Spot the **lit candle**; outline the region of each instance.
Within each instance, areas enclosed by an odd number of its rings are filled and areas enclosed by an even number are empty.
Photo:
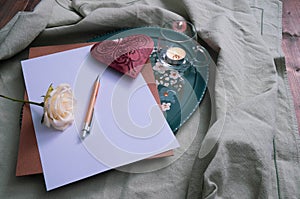
[[[166,53],[167,58],[171,61],[180,61],[184,59],[186,55],[186,54],[185,50],[179,47],[172,47],[168,49]]]

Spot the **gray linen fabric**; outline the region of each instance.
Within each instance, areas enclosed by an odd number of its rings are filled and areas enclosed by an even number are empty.
[[[22,105],[0,99],[0,171],[0,198],[300,198],[299,134],[292,101],[286,77],[285,65],[280,46],[281,42],[281,0],[258,0],[222,1],[218,0],[150,1],[121,1],[63,0],[57,1],[43,0],[33,12],[19,12],[0,32],[0,93],[22,99],[24,88],[20,60],[27,59],[29,46],[36,46],[82,42],[107,32],[122,28],[135,27],[150,25],[160,25],[167,20],[184,18],[194,23],[202,40],[218,53],[216,68],[210,80],[210,86],[202,104],[189,121],[178,132],[184,137],[190,131],[198,131],[189,148],[173,163],[153,172],[133,173],[116,170],[109,171],[46,193],[42,175],[15,177],[15,168],[19,137],[19,116]]]

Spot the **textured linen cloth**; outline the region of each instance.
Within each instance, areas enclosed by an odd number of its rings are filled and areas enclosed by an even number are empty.
[[[198,109],[178,133],[182,137],[192,131],[196,133],[190,146],[176,161],[153,171],[133,173],[118,169],[109,171],[46,193],[42,175],[15,177],[15,172],[20,128],[19,123],[21,104],[0,99],[0,198],[181,198],[300,198],[299,134],[292,100],[286,77],[284,58],[281,51],[281,1],[275,0],[230,0],[226,1],[212,0],[172,0],[138,1],[44,0],[31,12],[19,12],[0,32],[0,93],[17,98],[22,98],[24,93],[24,83],[21,69],[20,60],[27,59],[29,47],[37,46],[84,42],[96,36],[118,29],[153,25],[160,26],[166,21],[184,18],[194,23],[202,42],[210,49],[216,61],[216,65],[210,78],[209,88],[203,101]]]

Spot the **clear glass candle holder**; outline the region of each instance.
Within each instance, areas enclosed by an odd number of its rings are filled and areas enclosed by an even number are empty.
[[[195,26],[191,23],[187,21],[183,20],[176,20],[165,23],[161,28],[157,43],[158,58],[163,65],[170,68],[179,70],[183,70],[191,65],[195,63],[199,65],[199,64],[203,64],[207,62],[207,58],[204,52],[204,56],[198,56],[203,53],[200,46],[197,42],[197,32]],[[201,60],[198,58],[201,57]]]

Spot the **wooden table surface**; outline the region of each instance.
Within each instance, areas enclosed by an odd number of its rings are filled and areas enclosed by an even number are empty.
[[[36,5],[41,1],[39,0],[0,0],[0,28],[1,28],[19,11],[32,11]]]
[[[290,85],[294,101],[296,115],[298,122],[298,126],[300,126],[300,41],[299,37],[300,33],[300,0],[283,0],[283,6],[282,27],[283,25],[282,34],[282,48],[286,58],[286,65],[289,83]],[[32,11],[36,5],[41,1],[39,0],[0,0],[0,29],[19,11]]]
[[[298,122],[298,132],[300,133],[299,129],[300,125],[300,41],[299,37],[300,33],[300,25],[299,27],[300,19],[300,0],[283,0],[283,6],[282,27],[283,25],[282,34],[282,48],[286,58],[286,66],[288,77],[289,82],[294,101],[296,115]]]

